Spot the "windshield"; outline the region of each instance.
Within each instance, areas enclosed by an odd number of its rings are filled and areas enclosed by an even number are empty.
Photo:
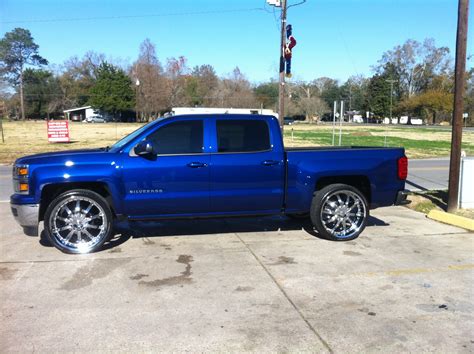
[[[119,150],[124,146],[141,134],[142,132],[146,130],[151,126],[164,119],[165,118],[161,118],[144,125],[118,141],[110,147],[110,151],[115,152]]]

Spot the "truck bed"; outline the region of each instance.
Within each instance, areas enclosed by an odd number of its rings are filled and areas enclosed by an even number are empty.
[[[367,146],[309,146],[305,147],[285,147],[285,152],[295,152],[302,151],[300,152],[317,151],[340,150],[381,150],[388,149],[386,150],[394,149],[398,149],[400,148],[392,147]]]

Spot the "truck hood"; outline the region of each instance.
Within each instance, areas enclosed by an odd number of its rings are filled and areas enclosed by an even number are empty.
[[[30,155],[20,158],[15,161],[15,164],[25,164],[29,165],[34,164],[40,164],[51,163],[69,160],[73,161],[77,159],[84,160],[96,158],[98,154],[99,155],[107,154],[109,152],[104,148],[98,148],[94,149],[85,149],[69,150],[36,154],[34,155]]]

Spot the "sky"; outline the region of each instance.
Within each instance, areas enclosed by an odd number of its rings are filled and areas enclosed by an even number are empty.
[[[61,64],[67,59],[76,55],[80,57],[90,50],[106,54],[109,59],[122,63],[132,63],[137,57],[140,43],[147,37],[156,45],[159,60],[164,64],[169,57],[186,56],[190,67],[203,64],[211,64],[219,75],[228,75],[237,65],[250,81],[257,83],[277,78],[279,54],[279,9],[268,5],[262,0],[219,1],[211,0],[0,0],[0,36],[16,27],[29,29],[40,48],[40,54],[54,64]],[[422,41],[426,38],[434,38],[437,46],[448,46],[454,59],[457,16],[457,0],[307,0],[305,4],[288,8],[288,23],[292,24],[297,45],[293,50],[292,68],[294,79],[308,81],[324,76],[335,78],[344,81],[352,75],[371,76],[372,69],[384,52],[404,42],[409,38]],[[469,17],[468,56],[474,54],[474,13],[471,5]],[[296,4],[302,0],[288,0],[288,5]],[[468,61],[468,67],[474,67],[474,57]]]

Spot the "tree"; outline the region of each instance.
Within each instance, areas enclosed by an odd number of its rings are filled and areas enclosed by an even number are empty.
[[[217,95],[219,98],[221,107],[240,108],[248,108],[257,107],[258,104],[250,83],[238,67],[235,67],[231,74],[221,80]]]
[[[278,82],[272,81],[260,84],[254,89],[254,93],[258,102],[262,103],[264,108],[274,109],[277,112],[278,93]]]
[[[300,81],[287,86],[290,98],[286,113],[293,116],[298,115],[304,115],[306,120],[312,122],[322,117],[322,115],[330,110],[327,104],[320,96],[320,89],[315,81],[309,82]]]
[[[122,69],[106,62],[103,62],[99,67],[96,74],[97,80],[95,84],[90,91],[91,96],[89,99],[89,104],[94,107],[113,114],[114,116],[119,112],[132,109],[135,97],[132,88],[132,83],[130,79]]]
[[[366,110],[373,112],[375,116],[380,117],[388,117],[390,110],[390,99],[391,89],[390,84],[387,80],[392,78],[386,74],[376,74],[370,79],[368,84],[367,91],[365,106]],[[392,103],[393,108],[396,105]]]
[[[433,39],[426,39],[421,43],[415,40],[409,39],[403,45],[399,45],[384,53],[375,68],[376,73],[380,75],[386,70],[387,64],[391,64],[396,71],[396,76],[400,79],[401,98],[410,97],[425,90],[436,75],[446,74],[452,71],[451,64],[451,59],[449,55],[449,49],[446,47],[436,47]]]
[[[306,118],[306,120],[312,122],[321,118],[324,113],[330,111],[330,109],[324,100],[316,96],[311,97],[303,97],[298,101],[296,105],[298,113],[304,115]]]
[[[189,104],[189,98],[186,91],[187,82],[189,78],[189,69],[187,65],[187,60],[183,55],[178,58],[168,58],[166,68],[166,74],[168,81],[168,106],[171,107],[181,106],[185,106]]]
[[[468,113],[468,121],[472,123],[474,118],[474,68],[471,68],[469,72],[468,72],[466,76],[467,78],[467,85],[465,101],[465,112]]]
[[[40,118],[45,116],[49,119],[50,114],[58,110],[61,106],[61,100],[62,94],[58,80],[49,70],[26,68],[24,72],[24,89],[25,95],[26,111],[30,117]]]
[[[0,72],[2,76],[7,77],[9,82],[15,86],[19,86],[20,97],[21,115],[22,119],[25,120],[25,112],[23,90],[23,76],[24,70],[27,65],[35,66],[46,65],[48,64],[47,60],[40,56],[38,53],[39,46],[35,43],[30,31],[22,28],[16,28],[11,31],[6,33],[2,40],[0,40]]]
[[[204,106],[208,107],[216,105],[216,100],[214,96],[218,87],[219,79],[216,74],[214,68],[210,65],[202,65],[200,66],[195,66],[192,71],[187,83],[186,91],[192,105],[195,106]]]
[[[163,73],[163,70],[156,53],[156,47],[149,39],[145,39],[140,46],[140,51],[138,59],[133,65],[130,71],[130,76],[134,84],[136,91],[136,108],[140,114],[140,119],[144,119],[148,121],[151,117],[158,115],[168,108],[168,98],[167,81]]]
[[[399,104],[398,110],[406,112],[406,113],[423,117],[430,119],[430,123],[433,124],[437,123],[437,118],[441,115],[450,120],[452,109],[453,111],[453,101],[454,97],[453,94],[440,91],[428,90],[420,94],[406,99]]]
[[[340,88],[341,93],[344,98],[347,102],[347,110],[355,110],[359,111],[364,109],[366,95],[367,93],[367,88],[369,80],[361,76],[353,76],[348,78],[348,79]]]
[[[72,106],[83,106],[89,101],[90,89],[94,86],[97,79],[97,72],[99,67],[105,60],[105,55],[100,53],[89,51],[81,59],[76,56],[69,58],[63,65],[63,71],[59,78],[60,83],[63,94],[63,100],[62,105],[70,108]]]
[[[312,82],[314,86],[319,90],[319,95],[326,103],[329,107],[333,107],[333,102],[343,99],[340,88],[337,80],[326,77],[322,77],[317,79]]]

